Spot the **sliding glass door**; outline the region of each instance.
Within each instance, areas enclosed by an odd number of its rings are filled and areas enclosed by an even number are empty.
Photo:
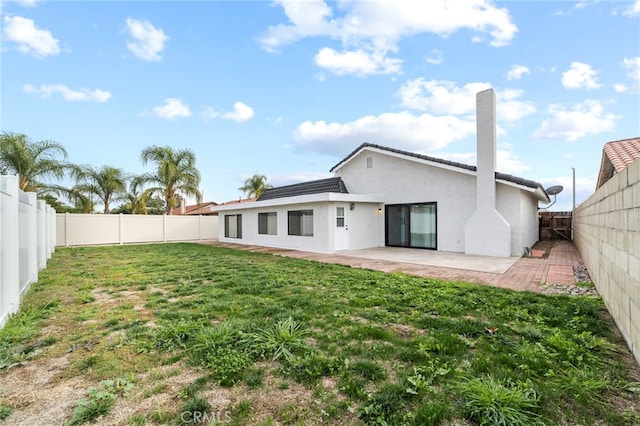
[[[385,217],[386,241],[386,246],[392,246],[416,248],[420,248],[437,249],[437,226],[436,215],[437,209],[436,203],[420,203],[415,204],[387,205]]]

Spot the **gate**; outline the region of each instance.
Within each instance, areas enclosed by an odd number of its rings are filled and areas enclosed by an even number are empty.
[[[539,212],[539,240],[557,240],[561,239],[572,240],[572,211],[556,212],[549,212],[545,211],[543,212]]]

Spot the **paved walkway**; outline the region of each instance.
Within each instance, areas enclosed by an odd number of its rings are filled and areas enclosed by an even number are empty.
[[[516,290],[540,292],[543,284],[548,283],[570,285],[575,284],[573,273],[573,267],[583,264],[581,259],[573,243],[568,241],[555,241],[547,258],[518,258],[512,266],[504,273],[483,272],[473,270],[387,260],[358,257],[348,252],[340,254],[324,254],[259,246],[224,243],[216,241],[202,241],[203,244],[260,252],[289,257],[346,265],[359,268],[377,270],[388,272],[400,272],[416,276],[455,281],[471,282]]]

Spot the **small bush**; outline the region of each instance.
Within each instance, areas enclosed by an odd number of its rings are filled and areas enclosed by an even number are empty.
[[[507,380],[497,380],[490,376],[465,380],[458,385],[458,390],[463,399],[463,410],[468,418],[482,425],[523,426],[539,423],[539,417],[537,413],[539,399],[534,389],[528,385],[511,383]]]
[[[221,347],[209,354],[207,365],[211,370],[212,375],[221,386],[232,386],[237,382],[243,379],[245,371],[252,361],[250,357],[245,353],[229,347]]]

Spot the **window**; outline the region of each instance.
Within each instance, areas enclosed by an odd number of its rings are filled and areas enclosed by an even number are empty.
[[[288,235],[313,236],[313,210],[302,210],[300,211],[288,211]]]
[[[372,157],[366,157],[366,167],[367,169],[371,169],[373,165],[372,164]]]
[[[277,212],[270,212],[268,213],[258,213],[258,233],[261,234],[273,235],[277,235]]]
[[[337,227],[344,227],[345,225],[345,208],[343,207],[337,207],[336,210],[336,223]]]
[[[225,215],[224,219],[225,233],[225,238],[235,238],[242,239],[242,217],[241,213],[236,215]]]

